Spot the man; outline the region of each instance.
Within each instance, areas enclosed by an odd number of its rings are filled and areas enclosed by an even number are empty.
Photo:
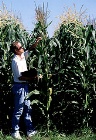
[[[29,70],[27,68],[27,66],[26,61],[28,57],[29,51],[33,50],[37,45],[38,45],[39,41],[43,38],[39,37],[35,40],[37,41],[29,48],[30,49],[24,52],[24,49],[20,42],[17,41],[12,43],[10,47],[10,51],[14,53],[14,56],[12,60],[12,68],[14,83],[12,89],[14,96],[14,110],[12,120],[12,132],[11,136],[14,138],[18,139],[22,139],[19,132],[19,124],[20,118],[23,112],[24,118],[24,120],[26,127],[27,136],[30,137],[35,134],[36,134],[36,132],[33,127],[31,117],[31,111],[30,100],[25,98],[28,93],[28,81],[32,80],[32,78],[34,79],[35,77],[30,77],[22,76],[22,72]]]

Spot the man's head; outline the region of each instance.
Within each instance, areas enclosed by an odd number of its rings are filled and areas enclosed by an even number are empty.
[[[14,53],[14,54],[21,55],[24,51],[24,49],[19,41],[16,41],[12,43],[10,47],[10,51]]]

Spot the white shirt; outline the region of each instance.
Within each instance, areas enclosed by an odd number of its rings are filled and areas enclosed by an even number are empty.
[[[13,59],[12,60],[12,69],[14,82],[27,82],[25,81],[21,81],[18,79],[21,75],[21,71],[22,72],[29,70],[27,69],[27,65],[26,61],[28,57],[29,53],[28,51],[24,51],[26,52],[22,53],[21,58],[17,55],[14,55]]]

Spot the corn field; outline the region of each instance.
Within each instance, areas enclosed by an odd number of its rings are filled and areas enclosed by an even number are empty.
[[[29,95],[31,100],[33,110],[32,115],[33,122],[37,129],[43,127],[43,129],[47,129],[48,132],[53,129],[57,129],[58,131],[67,133],[71,133],[79,129],[84,126],[91,127],[94,131],[96,126],[95,120],[96,114],[96,98],[95,92],[96,62],[95,60],[96,56],[96,32],[92,25],[87,25],[85,26],[82,24],[77,19],[74,23],[73,21],[63,22],[58,28],[54,34],[53,38],[49,38],[47,31],[47,28],[51,23],[48,26],[46,22],[40,22],[40,20],[36,23],[33,31],[29,34],[24,28],[21,23],[12,16],[7,13],[5,17],[0,15],[0,86],[0,129],[7,133],[11,131],[11,119],[13,108],[13,96],[11,91],[13,79],[12,80],[11,61],[12,55],[10,52],[10,46],[11,42],[15,40],[19,40],[26,49],[32,44],[39,35],[42,36],[42,40],[35,50],[31,53],[27,63],[28,63],[28,69],[33,67],[37,68],[38,74],[42,74],[44,78],[29,83],[29,87],[30,91]],[[23,130],[23,121],[22,119],[20,123],[21,125],[21,130]]]

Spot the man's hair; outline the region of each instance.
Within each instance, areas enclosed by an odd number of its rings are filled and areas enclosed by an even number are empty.
[[[17,43],[18,45],[19,41],[16,41],[12,43],[10,47],[10,52],[11,52],[15,53],[16,45]]]

